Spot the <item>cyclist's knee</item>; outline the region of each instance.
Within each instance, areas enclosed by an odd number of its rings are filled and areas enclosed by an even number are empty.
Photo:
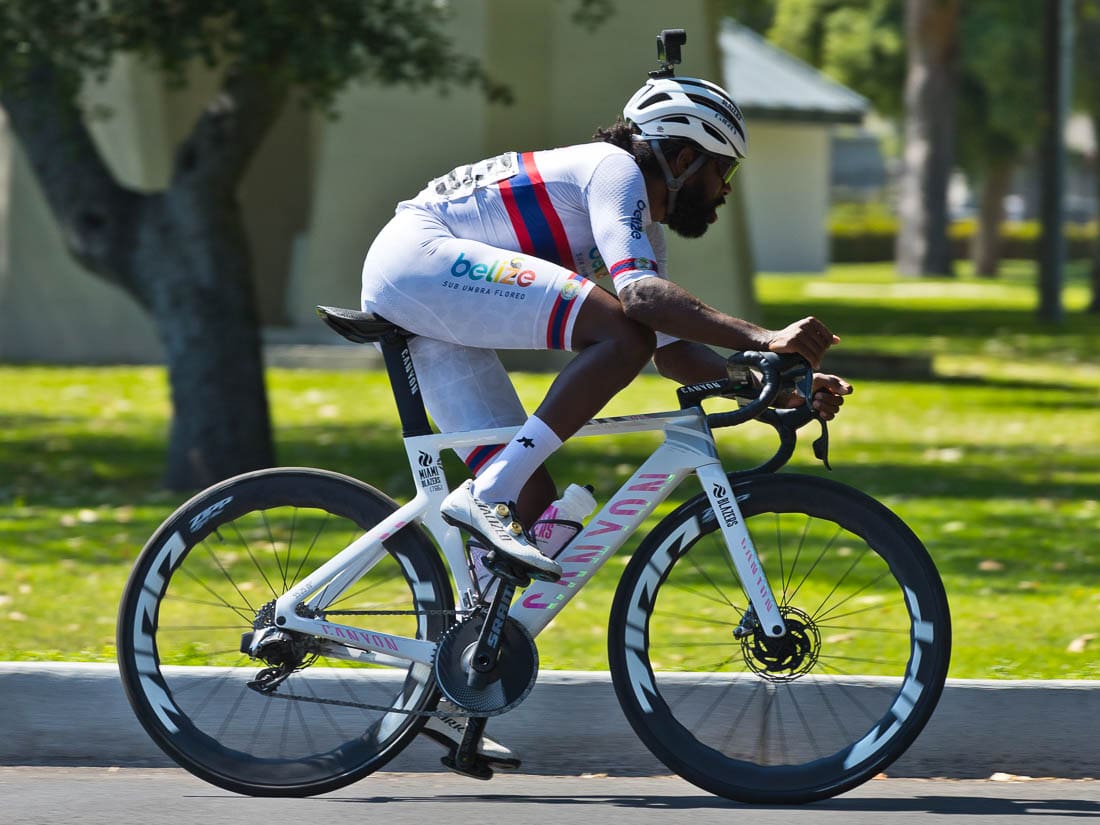
[[[620,361],[625,365],[635,365],[639,371],[652,357],[656,348],[656,337],[653,330],[627,317],[618,302],[609,297],[594,307],[595,301],[588,301],[583,307],[573,334],[573,349],[580,351],[597,344],[609,344],[613,346]]]
[[[652,359],[656,349],[656,335],[653,330],[624,316],[626,328],[617,339],[622,350],[624,358],[628,363],[635,364],[638,371]]]
[[[616,372],[622,372],[624,381],[629,382],[652,358],[656,348],[656,335],[651,329],[629,319],[621,314],[616,318],[610,319],[594,334],[581,341],[574,341],[574,350],[583,351],[593,347],[600,347],[609,367],[614,366]]]

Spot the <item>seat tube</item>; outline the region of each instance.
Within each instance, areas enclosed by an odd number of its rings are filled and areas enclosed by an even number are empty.
[[[381,349],[402,426],[402,436],[406,438],[428,434],[432,432],[427,416],[406,336],[392,331],[381,339]]]
[[[758,557],[730,483],[720,464],[715,463],[698,467],[696,472],[710,502],[725,540],[731,559],[743,586],[750,599],[758,621],[765,634],[770,637],[779,637],[785,634],[786,628],[776,600]]]

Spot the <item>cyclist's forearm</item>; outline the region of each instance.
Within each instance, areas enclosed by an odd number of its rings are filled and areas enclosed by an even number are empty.
[[[749,322],[725,314],[711,307],[672,282],[658,278],[648,278],[628,285],[619,296],[628,317],[653,329],[686,340],[734,350],[766,350],[774,333]]]
[[[653,359],[658,372],[663,376],[684,385],[723,379],[727,375],[725,358],[706,345],[683,340],[679,340],[658,349],[655,353]]]

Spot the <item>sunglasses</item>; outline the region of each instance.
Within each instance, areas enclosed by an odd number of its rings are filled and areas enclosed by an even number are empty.
[[[724,184],[729,184],[741,165],[741,160],[718,155],[711,155],[709,156],[717,162],[719,174],[722,179]]]

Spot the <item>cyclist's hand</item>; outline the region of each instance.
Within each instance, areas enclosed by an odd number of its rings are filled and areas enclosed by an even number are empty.
[[[812,398],[812,406],[823,420],[831,420],[839,413],[839,409],[844,402],[843,396],[850,395],[853,391],[852,385],[840,377],[830,374],[815,373],[814,378]]]
[[[813,407],[822,419],[828,421],[834,419],[844,402],[843,396],[850,395],[853,391],[852,385],[838,376],[828,374],[814,373],[812,400]],[[788,408],[802,406],[806,400],[794,390],[779,397],[775,406]]]
[[[796,353],[802,356],[816,369],[820,364],[827,349],[840,341],[823,323],[814,317],[809,316],[773,333],[767,347],[771,352],[784,353]]]

